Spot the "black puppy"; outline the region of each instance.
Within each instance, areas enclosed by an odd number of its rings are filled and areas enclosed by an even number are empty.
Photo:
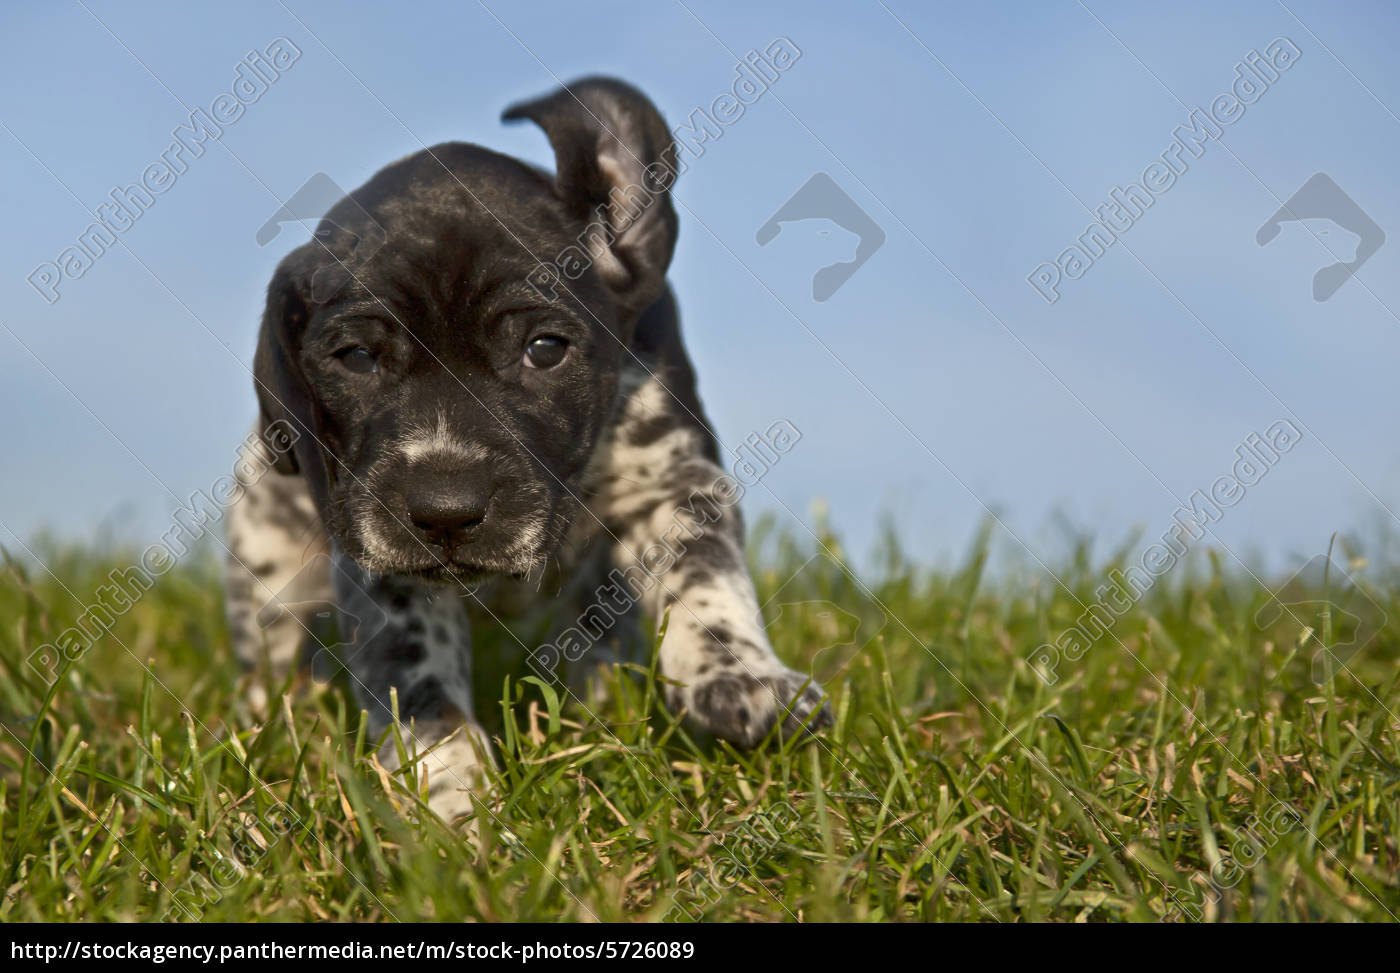
[[[390,689],[397,688],[399,718],[420,745],[430,745],[430,805],[446,817],[465,811],[489,748],[472,715],[466,600],[478,601],[493,616],[525,590],[596,603],[603,575],[623,580],[608,597],[619,614],[634,606],[653,620],[670,617],[659,655],[670,705],[719,737],[753,746],[780,720],[788,733],[827,725],[831,718],[819,686],[778,662],[767,640],[746,566],[735,482],[725,474],[702,411],[665,276],[678,230],[669,192],[676,173],[676,150],[663,118],[640,92],[616,80],[593,78],[506,111],[505,119],[531,118],[546,131],[557,158],[554,176],[473,144],[443,144],[390,165],[328,212],[313,240],[284,258],[271,282],[254,365],[262,429],[295,441],[278,459],[278,473],[254,481],[230,513],[230,614],[238,653],[252,667],[265,660],[278,677],[294,666],[314,605],[334,599],[351,629],[345,663],[377,733],[391,722]]]

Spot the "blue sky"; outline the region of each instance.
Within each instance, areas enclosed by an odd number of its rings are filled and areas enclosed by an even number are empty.
[[[45,528],[80,537],[101,526],[142,545],[159,536],[175,503],[225,473],[254,410],[249,363],[266,283],[278,259],[307,234],[296,226],[259,248],[256,230],[316,171],[349,189],[392,160],[441,141],[465,139],[545,163],[550,155],[539,131],[497,122],[503,106],[585,73],[614,73],[646,90],[674,126],[733,87],[738,57],[787,37],[803,55],[692,164],[676,187],[682,231],[672,273],[708,413],[730,446],[786,418],[804,437],[745,499],[751,514],[770,509],[804,533],[819,497],[856,552],[871,545],[882,512],[895,517],[909,552],[931,564],[958,558],[988,509],[1002,516],[1001,542],[1050,559],[1059,545],[1054,512],[1111,541],[1136,528],[1155,538],[1168,528],[1179,500],[1232,471],[1238,443],[1286,418],[1303,438],[1212,525],[1215,545],[1278,567],[1325,549],[1331,531],[1393,529],[1400,502],[1393,363],[1400,360],[1399,76],[1393,69],[1399,11],[1376,3],[1131,4],[801,3],[327,3],[293,0],[239,5],[7,3],[0,19],[9,42],[0,113],[8,231],[0,237],[0,405],[7,417],[0,494],[0,544]],[[76,241],[97,205],[161,158],[176,127],[231,87],[241,58],[285,36],[303,53],[168,189],[111,250],[49,304],[25,278]],[[1160,157],[1191,110],[1232,89],[1238,62],[1284,37],[1302,53],[1102,255],[1049,305],[1025,279],[1083,232],[1094,209]],[[1264,247],[1255,232],[1316,172],[1326,172],[1392,239],[1326,302],[1312,299],[1313,272],[1348,255],[1345,236],[1294,223]],[[885,231],[885,243],[827,302],[812,299],[813,271],[853,252],[852,238],[825,221],[794,223],[763,247],[755,232],[809,178],[823,171]]]

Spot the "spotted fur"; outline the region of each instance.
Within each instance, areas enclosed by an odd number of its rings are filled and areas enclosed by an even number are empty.
[[[652,619],[669,621],[660,648],[660,669],[668,681],[667,702],[715,735],[749,747],[758,743],[780,722],[788,734],[828,726],[831,718],[820,685],[780,663],[769,642],[745,559],[743,521],[737,505],[738,483],[718,462],[715,445],[698,413],[673,394],[670,384],[686,383],[688,371],[670,367],[663,356],[647,356],[630,369],[633,388],[600,450],[593,506],[600,520],[610,526],[613,562],[631,576],[639,602]]]

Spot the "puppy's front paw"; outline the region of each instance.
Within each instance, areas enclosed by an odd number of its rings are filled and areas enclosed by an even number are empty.
[[[686,686],[673,688],[670,694],[673,709],[684,708],[695,722],[714,735],[744,747],[757,746],[779,722],[785,738],[830,727],[833,718],[823,690],[810,676],[775,665],[772,669],[750,671],[741,667],[698,678]]]
[[[486,769],[494,764],[489,740],[484,731],[471,722],[431,721],[409,733],[406,727],[401,730],[403,744],[411,762],[415,765],[418,780],[427,779],[427,800],[429,808],[448,824],[468,814],[490,797]],[[398,770],[400,765],[396,745],[391,737],[380,752],[380,760],[389,771]]]

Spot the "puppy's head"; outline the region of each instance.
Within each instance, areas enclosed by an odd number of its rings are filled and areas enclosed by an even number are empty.
[[[506,119],[531,118],[546,131],[556,155],[556,175],[543,174],[519,161],[469,144],[441,145],[389,166],[330,210],[313,239],[283,260],[270,285],[254,368],[264,422],[288,421],[303,433],[279,469],[305,476],[332,537],[368,570],[446,581],[497,573],[524,575],[547,559],[576,512],[580,481],[617,397],[620,367],[637,318],[661,293],[677,230],[669,192],[676,171],[674,142],[656,108],[635,89],[614,80],[589,79],[507,111]]]

